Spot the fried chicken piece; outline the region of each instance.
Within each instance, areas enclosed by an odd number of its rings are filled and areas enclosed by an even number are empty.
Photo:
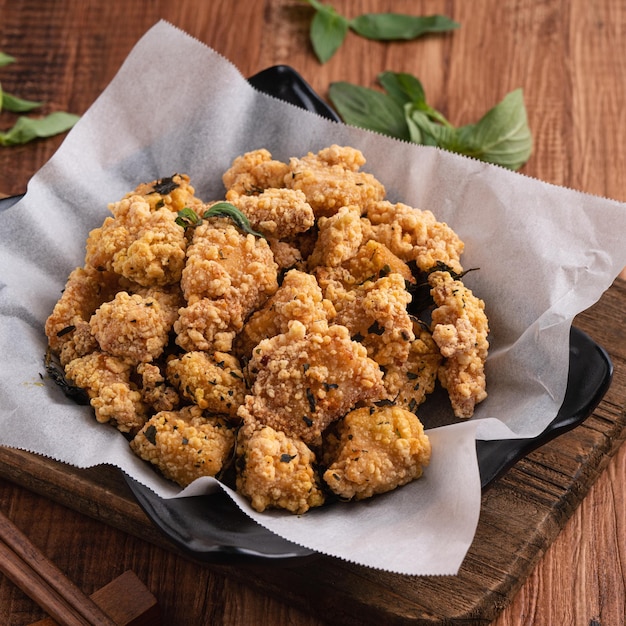
[[[67,333],[68,339],[63,343],[59,352],[59,363],[63,366],[75,359],[86,355],[99,349],[98,343],[91,331],[88,321],[80,320],[70,327],[72,330]]]
[[[118,288],[118,279],[113,273],[105,271],[99,271],[89,266],[76,268],[71,272],[65,285],[63,293],[55,305],[51,314],[45,322],[45,331],[50,348],[54,353],[59,353],[64,344],[71,340],[73,331],[84,322],[88,322],[91,316],[100,305],[113,297]]]
[[[317,266],[336,267],[353,257],[357,252],[363,240],[362,225],[360,217],[361,211],[359,207],[353,205],[341,207],[331,218],[319,217],[318,222],[319,232],[317,242],[307,262],[309,269]]]
[[[420,421],[413,413],[399,407],[388,407],[377,409],[363,407],[350,412],[337,426],[336,440],[331,443],[333,460],[323,475],[323,479],[334,493],[347,500],[360,500],[395,489],[420,477],[430,461],[431,445]]]
[[[231,202],[247,216],[252,228],[269,237],[287,238],[306,231],[314,225],[315,218],[311,207],[302,191],[284,188],[269,188],[256,195],[242,195],[235,197],[231,197]]]
[[[439,380],[447,391],[456,417],[467,418],[472,416],[476,405],[487,397],[484,366],[487,358],[489,345],[487,338],[489,331],[484,302],[478,298],[459,280],[454,280],[449,272],[436,271],[430,274],[428,280],[436,307],[432,313],[432,330],[433,338],[445,360],[439,369]]]
[[[438,222],[430,211],[423,211],[401,203],[393,204],[387,200],[369,204],[364,221],[364,235],[366,239],[373,239],[386,245],[388,249],[404,261],[415,261],[420,270],[427,271],[442,262],[457,273],[462,272],[460,257],[464,248],[464,244],[453,230],[446,223]]]
[[[179,396],[175,389],[168,385],[158,366],[150,363],[140,363],[137,367],[137,372],[141,377],[141,393],[143,402],[151,408],[155,412],[175,410],[179,406],[180,400]]]
[[[167,379],[177,387],[184,397],[208,412],[225,415],[232,419],[236,419],[238,407],[243,403],[246,391],[243,373],[238,361],[232,354],[217,352],[211,355],[205,352],[196,351],[186,353],[178,358],[169,360],[167,366]]]
[[[358,170],[366,162],[362,153],[354,148],[333,145],[320,151],[316,154],[310,153],[301,158],[290,158],[289,171],[284,178],[284,182],[287,187],[303,191],[314,212],[316,217],[330,217],[342,207],[357,205],[363,214],[372,202],[382,200],[385,194],[384,186],[370,174]]]
[[[335,285],[335,289],[326,291],[338,312],[333,321],[348,328],[353,339],[357,340],[365,346],[369,356],[382,366],[386,366],[406,360],[410,347],[410,343],[414,340],[413,323],[407,311],[407,306],[411,300],[411,295],[405,288],[405,281],[400,274],[392,273],[373,282],[369,281],[352,289],[342,291],[341,287]]]
[[[186,241],[184,229],[176,223],[176,213],[166,207],[155,209],[141,196],[131,195],[116,203],[109,204],[109,208],[114,215],[105,219],[102,226],[91,231],[87,239],[85,263],[95,268],[113,271],[143,286],[166,285],[177,283],[180,279],[185,260]]]
[[[293,269],[305,270],[305,265],[303,258],[302,251],[290,242],[277,239],[278,238],[268,237],[268,241],[275,261],[278,267],[279,273]]]
[[[185,487],[198,478],[205,476],[215,476],[221,472],[231,456],[235,443],[235,433],[221,417],[206,417],[198,406],[184,407],[178,411],[162,411],[151,417],[130,443],[131,449],[141,458],[155,465],[165,477]]]
[[[272,159],[271,153],[265,149],[259,149],[245,153],[235,158],[231,166],[224,174],[222,178],[223,183],[226,188],[226,200],[231,202],[239,196],[259,193],[266,189],[284,187],[283,180],[288,171],[288,164]]]
[[[439,367],[442,357],[428,330],[420,327],[418,322],[414,322],[414,329],[415,339],[411,342],[408,356],[405,361],[395,362],[385,367],[384,382],[388,397],[395,405],[415,413],[417,409],[424,401],[428,395],[434,391]]]
[[[321,506],[324,502],[324,495],[319,486],[319,481],[315,468],[315,455],[311,449],[299,439],[287,436],[284,432],[276,430],[269,426],[257,425],[251,422],[245,424],[239,431],[237,439],[237,462],[238,470],[236,480],[237,491],[249,499],[253,508],[260,512],[270,508],[285,509],[295,514],[302,514],[313,507]]]
[[[136,196],[142,196],[144,200],[148,203],[153,211],[160,208],[164,207],[175,213],[177,213],[187,207],[195,209],[201,207],[203,203],[201,199],[196,197],[195,192],[195,188],[191,185],[189,176],[185,174],[174,174],[174,175],[138,185],[134,191],[126,194],[125,198]]]
[[[102,351],[136,365],[142,362],[149,362],[159,357],[168,342],[168,329],[158,301],[152,297],[145,298],[138,294],[130,295],[124,291],[119,291],[112,301],[104,303],[97,309],[90,319],[89,326]]]
[[[368,240],[361,245],[356,254],[344,264],[350,275],[352,285],[359,285],[369,281],[374,281],[391,273],[400,274],[406,282],[414,283],[415,279],[408,265],[388,249],[385,245],[373,240]]]
[[[130,381],[133,366],[119,358],[97,351],[73,360],[66,365],[65,370],[67,378],[76,386],[85,389],[90,399],[90,404],[94,408],[97,421],[103,423],[109,422],[116,426],[121,432],[135,432],[142,427],[146,419],[147,409],[142,400],[141,394]]]
[[[169,332],[178,318],[180,308],[185,307],[185,301],[179,285],[177,284],[166,286],[143,287],[131,281],[120,281],[125,288],[124,290],[132,295],[137,294],[141,296],[145,299],[153,299],[157,301],[160,307],[160,312],[163,317],[165,326]]]
[[[300,321],[290,321],[286,333],[261,341],[255,349],[248,365],[248,373],[254,380],[251,391],[238,413],[240,417],[283,431],[289,437],[298,437],[308,444],[319,444],[322,433],[329,424],[338,419],[359,402],[379,400],[384,393],[381,370],[375,362],[368,358],[366,347],[351,340],[348,329],[342,326],[318,322],[309,330]]]
[[[236,342],[236,349],[239,354],[249,356],[256,345],[265,338],[270,338],[288,331],[289,321],[298,320],[308,328],[318,321],[330,321],[336,313],[330,301],[323,298],[321,290],[314,276],[298,270],[291,270],[286,273],[282,284],[274,295],[267,301],[263,307],[251,316],[238,336]]]

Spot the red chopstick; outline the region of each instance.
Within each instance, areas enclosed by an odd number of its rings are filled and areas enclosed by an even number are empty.
[[[116,626],[114,622],[86,595],[77,587],[49,560],[30,541],[9,519],[0,512],[0,570],[53,618],[58,622],[67,626]]]

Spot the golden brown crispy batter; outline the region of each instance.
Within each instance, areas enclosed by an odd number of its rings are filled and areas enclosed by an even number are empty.
[[[268,237],[288,238],[306,231],[313,226],[315,221],[313,211],[302,191],[284,188],[269,188],[256,195],[243,195],[232,197],[231,202],[248,217],[252,228]]]
[[[114,273],[99,271],[89,266],[77,268],[70,273],[63,292],[45,323],[45,331],[51,351],[58,353],[64,344],[71,339],[72,331],[83,322],[88,322],[91,316],[100,305],[113,297],[118,288],[118,280]]]
[[[125,198],[129,198],[133,196],[142,196],[144,200],[148,203],[153,211],[160,208],[165,207],[175,213],[187,207],[192,208],[202,207],[202,200],[195,196],[195,189],[190,183],[189,175],[183,174],[174,174],[174,175],[149,182],[139,184],[134,191],[126,194]]]
[[[319,444],[322,432],[329,424],[338,419],[359,402],[379,400],[384,392],[381,371],[375,362],[368,358],[365,347],[351,340],[348,329],[339,325],[328,326],[325,322],[318,322],[308,329],[300,321],[291,321],[286,333],[261,341],[255,349],[248,365],[248,372],[255,381],[239,412],[240,417],[281,430],[289,437],[298,437],[308,444]]]
[[[77,386],[86,390],[90,400],[90,404],[94,408],[97,421],[103,423],[110,422],[123,432],[135,432],[145,424],[147,410],[140,393],[130,381],[132,369],[130,364],[117,357],[98,352],[93,352],[85,356],[75,359],[68,363],[65,369],[67,378]]]
[[[384,383],[388,399],[393,401],[395,405],[406,409],[414,413],[427,397],[435,388],[439,366],[442,360],[442,356],[429,331],[420,327],[419,323],[414,322],[414,330],[415,338],[411,343],[406,361],[397,361],[385,367]]]
[[[364,221],[364,233],[366,238],[375,240],[386,245],[388,249],[404,261],[415,261],[420,270],[427,271],[439,263],[443,263],[458,273],[462,272],[460,257],[465,246],[456,233],[446,224],[438,221],[430,211],[423,211],[401,203],[394,204],[385,200],[368,205]]]
[[[341,207],[333,216],[327,218],[323,217],[318,219],[319,232],[316,244],[307,262],[310,269],[317,266],[334,267],[340,266],[356,254],[363,240],[362,225],[360,217],[360,208],[354,205]]]
[[[369,281],[374,281],[391,273],[399,273],[408,283],[414,283],[415,279],[409,266],[392,252],[382,243],[372,240],[368,240],[361,245],[355,255],[344,264],[352,279],[352,284],[359,285]]]
[[[268,188],[279,188],[284,186],[283,180],[288,171],[288,164],[272,159],[271,153],[265,149],[258,149],[244,154],[235,158],[231,166],[224,174],[222,178],[226,191],[226,200],[231,202],[240,195],[251,195],[259,193]]]
[[[323,298],[321,290],[314,276],[298,270],[291,270],[286,273],[282,284],[274,295],[258,310],[251,316],[238,336],[236,344],[237,351],[242,355],[249,356],[256,345],[265,338],[270,338],[288,331],[289,321],[298,320],[308,328],[318,321],[330,321],[336,314],[331,302]]]
[[[230,457],[235,443],[235,434],[224,419],[217,417],[206,417],[198,406],[182,407],[179,411],[162,411],[150,418],[142,429],[130,443],[132,450],[141,458],[155,465],[165,477],[184,487],[200,477],[218,475]]]
[[[210,413],[225,415],[232,419],[236,418],[238,407],[243,403],[246,391],[243,374],[239,361],[231,353],[217,352],[211,355],[201,351],[194,351],[182,355],[178,358],[170,359],[167,364],[167,378],[177,387],[184,397]]]
[[[353,148],[334,145],[319,151],[317,154],[309,153],[301,158],[290,158],[289,171],[284,178],[284,182],[287,187],[303,191],[314,212],[316,217],[331,216],[344,206],[357,205],[364,212],[371,203],[383,199],[385,192],[384,186],[369,173],[357,171],[365,163],[365,159],[360,151]]]
[[[175,389],[167,383],[166,379],[158,366],[150,363],[140,363],[137,367],[137,372],[141,378],[141,393],[143,402],[151,408],[152,412],[169,411],[175,410],[179,405],[180,401],[179,396]]]
[[[99,349],[98,343],[91,331],[89,322],[81,320],[72,325],[73,330],[68,332],[59,352],[59,360],[62,366],[64,366],[74,359],[84,356]]]
[[[102,351],[122,359],[134,365],[139,363],[152,361],[160,356],[168,341],[168,329],[158,301],[152,297],[145,298],[138,294],[130,295],[124,291],[119,291],[113,300],[103,303],[95,312],[89,322],[90,328]]]
[[[484,302],[473,294],[460,280],[454,280],[449,272],[438,271],[430,273],[428,281],[432,288],[431,293],[437,306],[432,314],[433,338],[445,360],[439,370],[439,379],[448,392],[455,415],[460,418],[468,418],[473,416],[475,405],[487,397],[484,367],[489,347],[487,338],[489,331]]]
[[[324,502],[324,498],[315,469],[315,455],[303,442],[269,426],[257,425],[252,422],[243,425],[238,434],[237,441],[237,454],[239,470],[237,474],[236,485],[238,492],[249,499],[253,508],[260,512],[270,508],[285,509],[295,514],[302,514],[313,507],[321,506]]]
[[[166,285],[177,283],[180,279],[185,260],[186,239],[184,229],[175,223],[176,213],[166,207],[155,209],[141,196],[132,195],[108,206],[115,216],[106,218],[102,226],[91,231],[87,240],[85,263],[95,268],[113,271],[143,286]]]
[[[392,490],[420,477],[430,461],[431,445],[420,421],[413,413],[399,407],[387,407],[380,409],[372,409],[365,407],[350,412],[337,426],[337,433],[330,445],[329,455],[334,458],[323,475],[324,480],[331,490],[342,498],[359,500]]]

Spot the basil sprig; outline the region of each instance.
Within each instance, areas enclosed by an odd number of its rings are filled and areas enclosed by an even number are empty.
[[[231,219],[239,229],[246,233],[251,234],[258,237],[265,238],[263,234],[252,229],[251,225],[246,215],[240,210],[232,204],[228,202],[218,202],[207,209],[200,217],[191,207],[186,207],[177,213],[176,223],[183,228],[190,227],[194,227],[200,225],[204,219],[208,219],[212,217],[227,217]]]
[[[428,104],[422,84],[416,77],[405,73],[384,72],[377,77],[385,92],[339,81],[330,85],[329,97],[345,123],[367,129],[407,141],[433,146],[515,170],[519,169],[529,158],[532,152],[532,139],[521,89],[516,89],[505,96],[503,100],[491,109],[476,123],[458,127],[453,126],[441,113]]]
[[[315,53],[321,63],[325,63],[332,57],[342,44],[349,30],[365,38],[381,41],[412,40],[429,33],[436,33],[445,32],[459,27],[459,24],[447,17],[439,15],[421,16],[408,15],[393,13],[373,13],[365,14],[349,19],[338,13],[330,4],[324,4],[318,0],[303,0],[316,10],[310,28],[310,39]]]
[[[13,113],[20,114],[14,125],[6,131],[0,133],[0,146],[11,146],[25,144],[37,138],[45,138],[68,131],[80,117],[66,112],[54,112],[42,118],[33,118],[22,115],[41,107],[42,103],[23,99],[3,91],[0,84],[0,111],[4,110]],[[0,67],[8,65],[15,62],[15,58],[0,51]]]

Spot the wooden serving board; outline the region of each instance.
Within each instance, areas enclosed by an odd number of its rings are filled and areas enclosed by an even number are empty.
[[[614,366],[613,383],[597,409],[582,425],[552,441],[523,459],[483,495],[481,515],[474,541],[458,575],[449,577],[413,577],[385,573],[320,556],[296,563],[287,562],[279,566],[266,564],[206,565],[277,596],[323,618],[332,615],[334,624],[456,624],[489,624],[512,598],[618,448],[626,436],[626,329],[622,323],[626,302],[626,282],[618,279],[597,304],[576,318],[575,324],[609,352]],[[119,472],[113,468],[103,467],[80,470],[27,453],[0,447],[0,476],[94,518],[173,551],[178,551],[154,527],[135,501]],[[280,583],[289,579],[289,586]]]

